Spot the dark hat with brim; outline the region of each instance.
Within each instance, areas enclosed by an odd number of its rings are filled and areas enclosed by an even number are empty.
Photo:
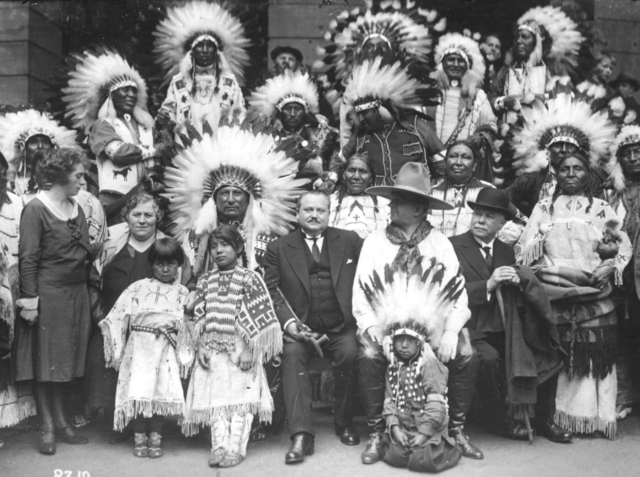
[[[282,46],[278,45],[271,52],[270,57],[274,62],[279,55],[284,53],[288,53],[294,56],[299,63],[302,63],[303,59],[303,56],[300,50],[290,46]]]
[[[492,210],[498,212],[504,215],[507,220],[511,220],[513,217],[512,211],[510,209],[510,202],[506,193],[499,189],[491,187],[486,187],[481,189],[475,201],[466,201],[469,207],[475,210],[477,207]]]
[[[633,89],[637,91],[640,87],[640,82],[635,78],[631,76],[624,72],[621,72],[617,78],[610,83],[610,86],[614,89],[618,87],[620,83],[624,83],[625,82],[630,84]]]
[[[451,210],[455,208],[446,202],[435,198],[431,196],[431,184],[429,172],[424,165],[416,162],[409,162],[403,166],[398,173],[393,186],[376,186],[366,189],[366,193],[391,199],[393,193],[402,192],[413,194],[429,201],[429,209],[438,210]]]

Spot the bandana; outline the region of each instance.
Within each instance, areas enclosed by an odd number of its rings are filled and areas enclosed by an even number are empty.
[[[415,231],[408,241],[398,226],[392,223],[386,227],[386,236],[394,245],[401,245],[391,265],[396,266],[404,270],[411,270],[419,261],[421,256],[418,246],[429,234],[432,229],[431,225],[425,218]]]

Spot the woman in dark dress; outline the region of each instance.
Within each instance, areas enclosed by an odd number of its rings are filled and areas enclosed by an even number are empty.
[[[109,239],[103,246],[100,255],[94,263],[90,289],[91,296],[100,296],[99,300],[91,300],[99,303],[99,311],[92,313],[94,319],[92,335],[89,348],[85,382],[89,409],[93,410],[104,409],[106,421],[112,421],[117,383],[118,373],[113,369],[105,367],[103,337],[98,325],[99,321],[106,317],[121,294],[129,285],[141,279],[153,277],[153,268],[147,257],[151,246],[156,240],[164,237],[163,233],[155,228],[161,217],[161,211],[153,196],[143,192],[132,197],[122,211],[123,222],[109,228]],[[181,281],[192,292],[191,303],[195,298],[195,281],[192,277],[190,263],[186,259],[181,272]],[[118,433],[111,436],[110,442],[115,443],[127,437],[127,433]]]
[[[56,452],[56,437],[70,444],[85,444],[87,439],[76,434],[65,417],[64,408],[64,390],[67,383],[84,375],[87,348],[90,335],[90,308],[87,284],[87,266],[92,255],[85,215],[73,197],[79,192],[85,171],[85,157],[80,150],[65,148],[48,150],[43,161],[38,164],[37,168],[45,183],[43,189],[24,209],[20,224],[19,265],[21,280],[21,298],[16,302],[21,309],[19,323],[16,331],[15,362],[16,381],[34,380],[37,404],[42,433],[40,452],[51,455]]]

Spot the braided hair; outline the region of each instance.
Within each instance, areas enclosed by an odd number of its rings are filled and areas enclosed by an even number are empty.
[[[347,160],[341,167],[338,176],[337,190],[338,196],[338,202],[336,210],[336,214],[337,216],[340,212],[343,200],[348,194],[345,180],[344,179],[344,174],[352,161],[359,160],[367,165],[371,178],[371,182],[374,184],[376,176],[368,156],[368,155],[357,153],[347,159]],[[374,203],[374,209],[375,213],[379,213],[378,206],[378,200],[376,195],[371,195]]]
[[[589,163],[586,157],[580,152],[576,152],[568,155],[561,159],[558,165],[557,170],[559,171],[562,165],[567,159],[572,158],[578,159],[580,161],[585,165],[588,175],[590,175]],[[593,204],[593,192],[590,186],[589,182],[591,181],[587,180],[587,184],[585,185],[584,192],[585,197],[589,200],[589,204],[585,212],[589,213]],[[558,183],[556,185],[554,192],[552,196],[550,208],[550,214],[552,215],[554,211],[554,205],[559,196],[564,194],[564,192]]]

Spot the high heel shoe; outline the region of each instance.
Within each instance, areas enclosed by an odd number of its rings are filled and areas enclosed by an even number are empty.
[[[75,445],[80,445],[88,443],[88,439],[83,436],[75,434],[75,433],[69,425],[65,426],[56,430],[56,435],[64,442],[68,444]]]
[[[39,452],[45,455],[54,455],[56,452],[56,444],[55,433],[53,429],[49,430],[42,431],[40,444],[39,448]],[[49,436],[48,438],[45,436]]]

